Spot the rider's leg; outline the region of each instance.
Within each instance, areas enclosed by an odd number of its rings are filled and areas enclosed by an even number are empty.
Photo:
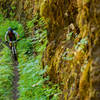
[[[17,43],[15,42],[15,48],[17,48]],[[16,38],[14,38],[14,42],[15,40],[16,42]]]
[[[12,41],[9,41],[9,44],[11,50],[12,48]]]
[[[17,51],[17,43],[15,43],[15,47]]]

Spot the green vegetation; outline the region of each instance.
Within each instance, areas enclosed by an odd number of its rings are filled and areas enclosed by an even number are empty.
[[[79,51],[83,50],[88,43],[87,39],[88,41],[88,38],[86,37],[82,39],[76,44],[78,45],[75,45],[75,50]]]
[[[75,55],[71,52],[69,51],[72,51],[68,48],[65,49],[67,50],[63,53],[62,57],[64,61],[65,60],[68,61],[73,60],[74,56]]]
[[[35,16],[35,20],[33,19],[32,21],[28,22],[28,27],[30,31],[33,26],[35,26],[36,21],[38,22],[38,27],[42,27],[36,30],[34,34],[34,37],[32,38],[28,38],[24,40],[24,39],[20,41],[20,44],[18,44],[19,51],[20,53],[18,58],[19,64],[18,69],[19,67],[20,73],[19,88],[19,92],[20,96],[19,100],[51,100],[49,99],[53,100],[57,100],[58,98],[59,92],[60,94],[60,88],[59,90],[58,85],[54,85],[50,82],[49,81],[49,76],[48,76],[44,78],[43,77],[43,76],[47,69],[47,67],[44,68],[46,69],[42,69],[41,59],[42,57],[43,52],[46,47],[47,41],[47,32],[45,28],[42,26],[45,26],[44,22],[42,25],[41,20],[43,21],[43,19],[36,20],[36,17]],[[31,48],[33,48],[30,46],[33,46],[34,53],[37,53],[33,55],[32,52]],[[23,49],[19,47],[19,46],[23,47]],[[49,84],[44,84],[46,82]]]
[[[12,66],[13,62],[12,64],[11,54],[9,48],[4,45],[5,44],[0,43],[1,44],[0,47],[0,100],[11,100],[12,94],[12,87],[13,73],[13,68]],[[22,31],[22,26],[15,21],[11,21],[7,19],[4,19],[2,15],[0,15],[0,40],[1,38],[4,42],[4,36],[9,26],[13,28],[19,28],[16,30],[22,37],[23,33],[22,35],[20,34]]]
[[[12,82],[13,74],[12,69],[13,71],[12,67],[12,63],[10,55],[11,55],[10,52],[10,50],[6,47],[2,46],[2,50],[0,52],[0,100],[11,100],[12,92]],[[0,46],[1,48],[2,43]]]
[[[23,29],[22,25],[18,23],[18,22],[14,20],[15,21],[11,21],[8,19],[4,19],[2,15],[0,13],[0,37],[3,41],[4,39],[5,34],[8,29],[8,27],[13,27],[11,28],[15,29],[15,31],[19,33],[20,37],[21,37],[25,34],[23,34]]]
[[[19,89],[19,96],[20,94],[19,100],[57,100],[61,91],[60,90],[58,85],[56,83],[55,85],[51,82],[49,80],[49,76],[47,76],[43,77],[48,67],[47,65],[44,70],[43,68],[42,70],[42,65],[41,61],[43,53],[43,52],[45,49],[48,41],[47,40],[47,35],[46,24],[43,19],[44,18],[40,18],[38,21],[36,15],[33,20],[27,23],[27,26],[29,30],[30,33],[32,29],[32,27],[36,27],[36,24],[35,24],[37,21],[37,28],[34,33],[34,37],[30,37],[22,39],[19,41],[17,46],[18,58],[19,65],[18,66],[20,77],[18,84],[19,84],[18,91]],[[2,57],[0,59],[0,100],[11,100],[12,93],[12,85],[13,73],[12,71],[13,69],[10,51],[6,46],[3,46],[2,51],[0,51],[0,55],[2,55]],[[23,29],[22,25],[15,21],[11,21],[8,19],[4,19],[0,14],[0,36],[4,41],[4,36],[9,26],[17,30],[16,31],[21,35],[19,36],[23,36]],[[1,85],[2,84],[4,85]]]

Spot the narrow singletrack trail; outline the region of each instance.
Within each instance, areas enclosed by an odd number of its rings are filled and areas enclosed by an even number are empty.
[[[19,97],[18,84],[19,76],[19,72],[17,67],[18,65],[18,61],[15,61],[13,56],[12,54],[12,58],[13,64],[12,63],[13,69],[13,73],[14,75],[12,85],[13,88],[12,93],[12,98],[13,100],[17,100]],[[1,43],[5,44],[9,49],[9,45],[8,44],[4,42],[0,39],[0,43]]]
[[[19,74],[17,66],[18,66],[18,61],[14,61],[13,66],[14,67],[13,72],[14,75],[12,84],[13,86],[13,91],[12,89],[13,98],[12,96],[13,100],[17,100],[19,96],[18,87]]]

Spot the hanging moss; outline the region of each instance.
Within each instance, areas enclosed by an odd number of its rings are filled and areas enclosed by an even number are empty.
[[[90,76],[89,72],[90,74],[89,70],[90,68],[91,62],[89,62],[86,67],[83,73],[82,74],[80,81],[79,88],[79,90],[81,98],[80,100],[85,100],[85,98],[87,98],[89,94],[89,85],[90,87],[89,80],[90,82],[89,78],[90,80]]]
[[[44,1],[43,1],[40,8],[40,12],[41,16],[44,16],[45,18],[49,18],[53,25],[54,24],[58,24],[63,25],[64,23],[64,17],[65,9],[66,1],[68,0],[46,0]]]

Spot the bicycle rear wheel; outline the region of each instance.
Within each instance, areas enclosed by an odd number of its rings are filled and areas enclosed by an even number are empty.
[[[12,52],[14,60],[17,61],[17,56],[15,47],[12,47]]]
[[[17,61],[17,54],[14,54],[14,60]]]

